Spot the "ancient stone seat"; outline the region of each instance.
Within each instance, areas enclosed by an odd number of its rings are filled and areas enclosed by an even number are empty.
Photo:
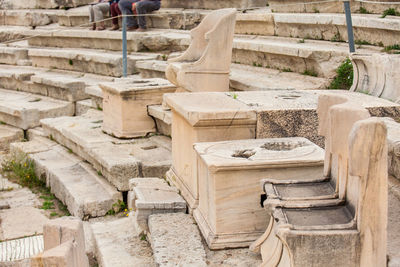
[[[305,207],[330,203],[334,205],[344,200],[347,176],[348,155],[347,151],[348,139],[344,137],[348,137],[352,127],[355,122],[370,117],[369,112],[364,108],[355,106],[344,97],[326,94],[319,96],[317,112],[319,119],[319,134],[325,137],[325,153],[324,172],[322,177],[305,182],[297,181],[289,177],[286,181],[271,179],[265,179],[262,181],[264,192],[266,193],[267,199],[264,203],[265,208],[272,212],[276,206],[285,207]]]
[[[355,123],[349,136],[348,157],[348,176],[346,187],[345,202],[341,204],[305,208],[291,207],[277,207],[272,213],[274,220],[271,220],[267,230],[259,242],[264,266],[386,266],[387,190],[387,158],[386,127],[383,121],[377,118],[369,118]]]
[[[400,103],[400,90],[398,85],[400,81],[399,78],[399,71],[397,67],[400,61],[400,55],[380,54],[368,54],[354,53],[350,55],[354,70],[354,81],[350,90],[365,93]]]
[[[229,91],[229,76],[232,53],[232,49],[234,30],[236,18],[236,9],[220,9],[212,12],[203,19],[199,26],[191,31],[191,43],[188,49],[180,56],[169,60],[169,64],[166,70],[166,75],[167,79],[177,86],[180,91],[198,92],[207,91]]]

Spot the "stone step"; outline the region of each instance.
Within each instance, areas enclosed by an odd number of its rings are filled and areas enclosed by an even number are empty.
[[[279,0],[268,0],[269,7],[275,12],[280,13],[344,13],[343,3],[339,1],[315,1],[293,0],[288,1],[283,3]],[[397,9],[399,4],[394,0],[384,1],[352,1],[350,4],[350,8],[352,13],[360,13],[361,8],[365,8],[367,12],[377,14],[382,14],[384,10],[391,8]],[[389,3],[393,1],[393,4]]]
[[[113,209],[113,204],[117,203],[122,200],[122,194],[107,182],[103,177],[99,176],[91,166],[78,157],[72,154],[65,148],[52,141],[42,137],[37,137],[30,141],[12,144],[11,152],[21,152],[27,154],[35,162],[36,170],[38,177],[45,178],[47,186],[51,187],[51,192],[68,207],[69,212],[73,215],[82,219],[85,218],[105,216],[109,210]]]
[[[59,143],[65,146],[87,161],[113,185],[120,191],[129,191],[129,180],[133,177],[162,177],[171,165],[171,142],[170,138],[163,136],[152,136],[148,138],[134,139],[125,139],[121,140],[106,134],[101,130],[103,118],[102,112],[92,109],[83,115],[74,117],[63,117],[52,119],[46,119],[41,121],[44,132]]]
[[[195,27],[199,24],[206,14],[207,14],[211,11],[206,10],[196,9],[170,8],[164,8],[153,12],[146,18],[147,22],[147,27],[151,28],[168,29],[176,29],[189,30]],[[70,9],[58,15],[58,22],[60,26],[76,27],[77,26],[90,28],[89,23],[89,16],[88,9],[85,5],[85,7],[81,7]],[[108,27],[112,26],[111,20],[107,20],[104,24]],[[119,24],[122,28],[122,22],[120,18]]]
[[[183,8],[190,9],[194,8],[207,9],[235,8],[239,8],[246,9],[244,8],[264,7],[268,4],[266,0],[224,0],[214,1],[210,0],[196,1],[189,2],[185,0],[164,0],[160,3],[162,8]]]
[[[23,10],[0,10],[0,25],[28,26],[42,26],[58,22],[58,16],[65,12],[62,10],[31,9],[27,10],[27,9]]]
[[[81,49],[38,49],[30,48],[28,54],[33,66],[38,67],[84,72],[85,73],[90,73],[108,76],[119,77],[123,76],[122,63],[122,53],[120,52],[101,51],[97,50]],[[141,60],[147,60],[156,59],[160,56],[156,54],[140,53],[129,54],[127,58],[128,75],[130,75],[138,72],[135,66],[136,61]]]
[[[137,231],[141,233],[148,232],[148,217],[153,214],[176,213],[180,212],[185,213],[187,208],[185,200],[178,193],[178,189],[168,185],[165,179],[158,178],[154,177],[155,178],[134,178],[129,181],[130,185],[130,190],[128,193],[128,208],[131,210],[130,215]]]
[[[319,13],[304,13],[300,14],[286,13],[273,13],[270,8],[263,7],[246,11],[246,13],[238,12],[236,22],[235,33],[242,34],[293,37],[321,40],[335,40],[337,41],[348,40],[347,33],[346,19],[344,14],[327,13],[323,14]],[[384,46],[397,44],[400,33],[400,19],[393,17],[381,18],[381,15],[367,14],[352,14],[352,21],[355,40],[360,42],[374,44],[378,45],[381,41]],[[201,20],[211,11],[198,9],[182,9],[178,8],[172,9],[163,9],[153,12],[151,16],[147,17],[147,24],[149,28],[190,30],[201,22]],[[89,17],[87,8],[78,8],[69,10],[59,15],[59,25],[73,27],[81,25],[87,26]],[[108,22],[109,26],[111,26],[111,21]]]
[[[167,214],[158,214],[150,215],[148,220],[149,234],[149,239],[153,251],[155,263],[159,266],[207,266],[206,259],[206,254],[202,242],[200,233],[191,215],[180,213],[171,213]]]
[[[23,130],[18,128],[0,123],[0,151],[8,151],[10,143],[15,142],[22,141],[24,138],[24,134]]]
[[[92,0],[20,0],[16,1],[12,0],[3,0],[0,4],[0,9],[42,9],[65,8],[75,7],[79,6],[86,5],[93,2]]]
[[[0,89],[0,121],[5,123],[25,130],[31,128],[33,128],[40,125],[40,120],[46,118],[50,118],[62,116],[70,116],[74,114],[74,107],[73,103],[58,100],[43,96],[36,95],[23,92],[19,92],[2,89]]]
[[[54,98],[56,99],[74,102],[88,98],[88,96],[85,92],[85,87],[96,85],[100,82],[113,81],[114,77],[105,76],[101,76],[68,71],[49,70],[44,68],[40,68],[24,66],[0,65],[0,85],[9,90],[14,90],[37,94]]]
[[[333,78],[336,74],[335,69],[342,63],[349,53],[347,44],[338,42],[317,41],[311,40],[304,41],[298,38],[278,37],[274,36],[262,37],[238,35],[234,37],[232,61],[241,64],[272,68],[301,73],[312,72],[321,77]],[[104,32],[84,30],[84,29],[71,28],[56,32],[46,30],[45,29],[24,32],[32,37],[29,41],[29,45],[39,46],[71,48],[86,48],[103,49],[120,51],[121,43],[121,33],[108,31]],[[181,51],[187,48],[190,42],[190,37],[188,31],[168,30],[151,30],[145,33],[133,32],[129,32],[127,36],[127,45],[129,51]],[[358,52],[363,53],[375,53],[380,52],[381,48],[369,46],[368,47],[359,49]]]
[[[119,218],[119,219],[90,223],[93,235],[95,255],[100,267],[134,266],[141,267],[153,267],[157,266],[154,262],[152,255],[152,251],[150,246],[146,240],[145,236],[139,236],[132,224],[130,218]]]
[[[2,46],[4,47],[0,47],[0,64],[19,65],[26,65],[28,60],[29,60],[28,55],[28,50],[27,48],[15,47],[8,47]]]
[[[324,89],[328,87],[330,80],[325,78],[302,75],[298,73],[288,72],[265,68],[238,64],[231,64],[230,85],[231,90],[238,91],[257,91],[281,89],[286,89],[290,90],[297,89],[305,90],[312,89]],[[147,61],[138,61],[136,66],[139,70],[142,77],[145,78],[165,78],[165,70],[168,64],[168,61],[154,60],[149,60]]]

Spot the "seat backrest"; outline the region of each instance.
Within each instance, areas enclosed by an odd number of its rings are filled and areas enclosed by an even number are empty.
[[[349,101],[344,103],[332,106],[329,110],[329,119],[330,123],[329,132],[330,147],[332,159],[331,175],[332,179],[336,179],[335,183],[336,185],[336,191],[341,199],[345,198],[348,173],[348,165],[349,157],[348,153],[349,141],[349,136],[354,123],[360,120],[366,119],[370,117],[368,110]]]
[[[207,57],[207,53],[211,53],[212,61],[219,62],[221,58],[229,57],[229,66],[231,61],[232,47],[234,30],[236,18],[236,9],[232,8],[225,9],[221,9],[213,11],[205,17],[199,25],[195,29],[191,30],[191,42],[187,50],[180,56],[169,60],[169,62],[195,62],[202,58]],[[214,49],[219,49],[217,53]],[[224,47],[222,49],[218,48]]]
[[[349,98],[333,93],[319,95],[317,111],[319,121],[318,132],[321,135],[325,137],[325,151],[324,172],[324,176],[331,178],[336,187],[336,191],[341,199],[345,198],[346,188],[346,183],[348,175],[348,137],[354,123],[359,120],[365,119],[370,117],[369,113],[366,109],[348,101]]]
[[[357,228],[360,233],[361,255],[360,266],[386,266],[387,226],[388,206],[387,163],[387,130],[384,122],[377,118],[370,118],[356,122],[351,132],[349,139],[349,178],[347,188],[346,201],[352,212],[357,223]]]

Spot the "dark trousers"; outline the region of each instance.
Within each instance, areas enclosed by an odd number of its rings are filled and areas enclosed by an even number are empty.
[[[118,3],[112,3],[110,7],[111,16],[112,18],[112,22],[114,25],[118,25],[118,16],[121,15],[121,12],[119,8]]]
[[[137,3],[136,5],[136,9],[138,17],[127,17],[127,26],[130,27],[135,27],[146,28],[146,20],[145,16],[140,16],[151,12],[160,9],[160,5],[161,5],[160,1],[153,1],[147,0],[143,1],[143,0],[139,2],[139,0],[120,0],[119,5],[119,7],[123,15],[131,15],[133,14],[132,9],[132,5],[133,3]]]

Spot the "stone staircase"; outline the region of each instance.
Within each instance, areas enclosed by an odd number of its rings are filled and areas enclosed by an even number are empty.
[[[11,150],[25,153],[35,162],[39,176],[46,180],[52,191],[68,208],[72,215],[85,219],[105,216],[120,201],[124,200],[129,189],[129,179],[136,177],[164,177],[171,164],[171,113],[160,105],[148,106],[148,113],[156,120],[158,132],[168,136],[154,135],[139,139],[118,139],[102,132],[102,93],[98,83],[119,81],[122,74],[121,32],[103,31],[89,31],[86,0],[64,1],[36,1],[30,4],[35,10],[24,10],[22,2],[12,6],[20,9],[0,10],[0,42],[28,37],[28,40],[0,45],[0,121],[18,128],[0,125],[0,148],[23,137],[22,128],[30,141],[12,144]],[[230,87],[231,91],[302,90],[326,89],[336,73],[336,69],[348,55],[347,37],[344,14],[306,14],[272,13],[263,0],[253,0],[251,9],[238,13],[231,68]],[[231,266],[243,262],[253,267],[261,262],[258,256],[248,254],[247,249],[213,252],[205,248],[189,214],[157,214],[149,220],[148,244],[127,218],[90,222],[95,254],[100,266],[169,266],[165,247],[170,247],[175,255],[183,255],[175,264],[194,264],[198,266],[216,266],[223,262]],[[191,2],[174,0],[162,0],[163,8],[148,19],[149,31],[144,33],[128,32],[128,75],[133,79],[154,78],[165,78],[166,59],[186,49],[190,42],[189,30],[193,28],[211,11],[206,8],[218,8],[233,4],[242,9],[245,1],[213,1],[213,7],[206,1]],[[379,53],[383,48],[364,44],[394,45],[400,37],[400,19],[393,17],[381,18],[377,15],[353,15],[355,39],[363,43],[356,49],[363,53]],[[175,240],[178,232],[182,237],[192,236],[193,240]],[[60,6],[75,7],[68,10],[52,9]],[[173,246],[177,241],[181,246]],[[7,133],[3,135],[3,127]]]

